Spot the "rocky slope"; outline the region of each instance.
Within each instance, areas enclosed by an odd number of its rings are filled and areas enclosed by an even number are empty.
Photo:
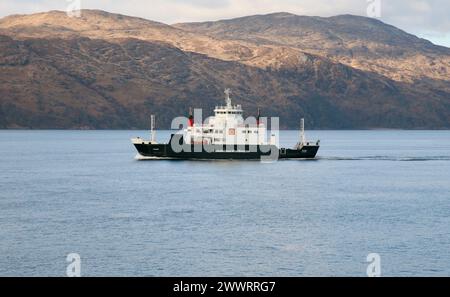
[[[287,46],[329,58],[337,62],[366,71],[371,71],[379,73],[398,81],[411,81],[425,77],[433,79],[443,79],[450,82],[450,49],[434,45],[430,42],[383,23],[375,19],[349,15],[344,15],[326,18],[301,16],[285,13],[277,13],[264,16],[253,16],[230,20],[214,22],[178,24],[174,26],[190,32],[194,32],[227,40],[240,40],[257,44],[261,46],[268,45]]]
[[[156,113],[159,127],[168,128],[173,117],[185,114],[190,106],[203,108],[208,114],[213,106],[222,102],[224,87],[233,88],[235,101],[239,101],[250,116],[260,106],[266,115],[279,116],[283,128],[297,128],[300,116],[305,116],[310,127],[319,128],[450,128],[450,50],[433,44],[375,20],[352,16],[341,16],[330,18],[304,17],[283,13],[215,22],[168,25],[137,18],[97,11],[83,10],[81,18],[70,18],[61,12],[9,16],[0,20],[0,128],[147,128],[149,113]]]

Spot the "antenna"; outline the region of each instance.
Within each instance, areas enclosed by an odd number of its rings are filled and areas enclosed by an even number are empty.
[[[226,88],[224,92],[226,96],[225,98],[226,100],[227,107],[231,107],[231,98],[230,100],[231,89],[227,88]]]
[[[305,137],[305,131],[304,118],[301,118],[300,125],[300,133],[301,143],[302,145],[306,142]]]
[[[256,117],[257,123],[257,127],[259,127],[260,123],[261,112],[259,107],[258,106],[257,113],[257,119]]]
[[[151,115],[151,143],[154,143],[156,138],[155,125],[155,115]]]

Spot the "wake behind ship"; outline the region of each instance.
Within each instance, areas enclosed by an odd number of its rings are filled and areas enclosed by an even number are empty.
[[[210,117],[203,123],[195,123],[194,118],[191,111],[187,123],[187,128],[171,135],[169,143],[161,144],[155,141],[154,116],[152,116],[151,140],[145,140],[139,137],[131,139],[138,152],[138,159],[167,159],[190,160],[267,160],[290,159],[314,159],[319,149],[319,141],[313,142],[306,141],[304,130],[304,120],[301,118],[301,130],[300,141],[292,148],[279,148],[274,133],[267,137],[266,125],[261,120],[259,112],[255,123],[250,123],[243,118],[243,110],[241,105],[233,105],[230,98],[230,90],[225,91],[227,103],[223,106],[216,106],[214,116]]]

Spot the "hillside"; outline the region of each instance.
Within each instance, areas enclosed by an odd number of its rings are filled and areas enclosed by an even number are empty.
[[[82,18],[69,18],[62,12],[55,11],[31,15],[15,15],[0,19],[0,128],[96,128],[109,129],[148,128],[149,113],[156,113],[159,127],[168,128],[173,117],[185,114],[190,106],[203,108],[206,113],[222,101],[224,87],[232,87],[234,100],[242,104],[248,115],[253,115],[259,106],[267,116],[279,116],[283,128],[297,128],[299,118],[305,116],[310,127],[335,129],[376,128],[450,128],[450,51],[376,20],[352,16],[340,16],[328,18],[306,17],[283,13],[250,17],[214,22],[167,25],[143,19],[93,10],[82,10]]]

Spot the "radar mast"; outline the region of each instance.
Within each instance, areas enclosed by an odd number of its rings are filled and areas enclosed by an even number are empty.
[[[227,88],[226,88],[224,92],[225,94],[225,96],[227,108],[231,108],[232,107],[230,95],[231,93],[231,89]]]

